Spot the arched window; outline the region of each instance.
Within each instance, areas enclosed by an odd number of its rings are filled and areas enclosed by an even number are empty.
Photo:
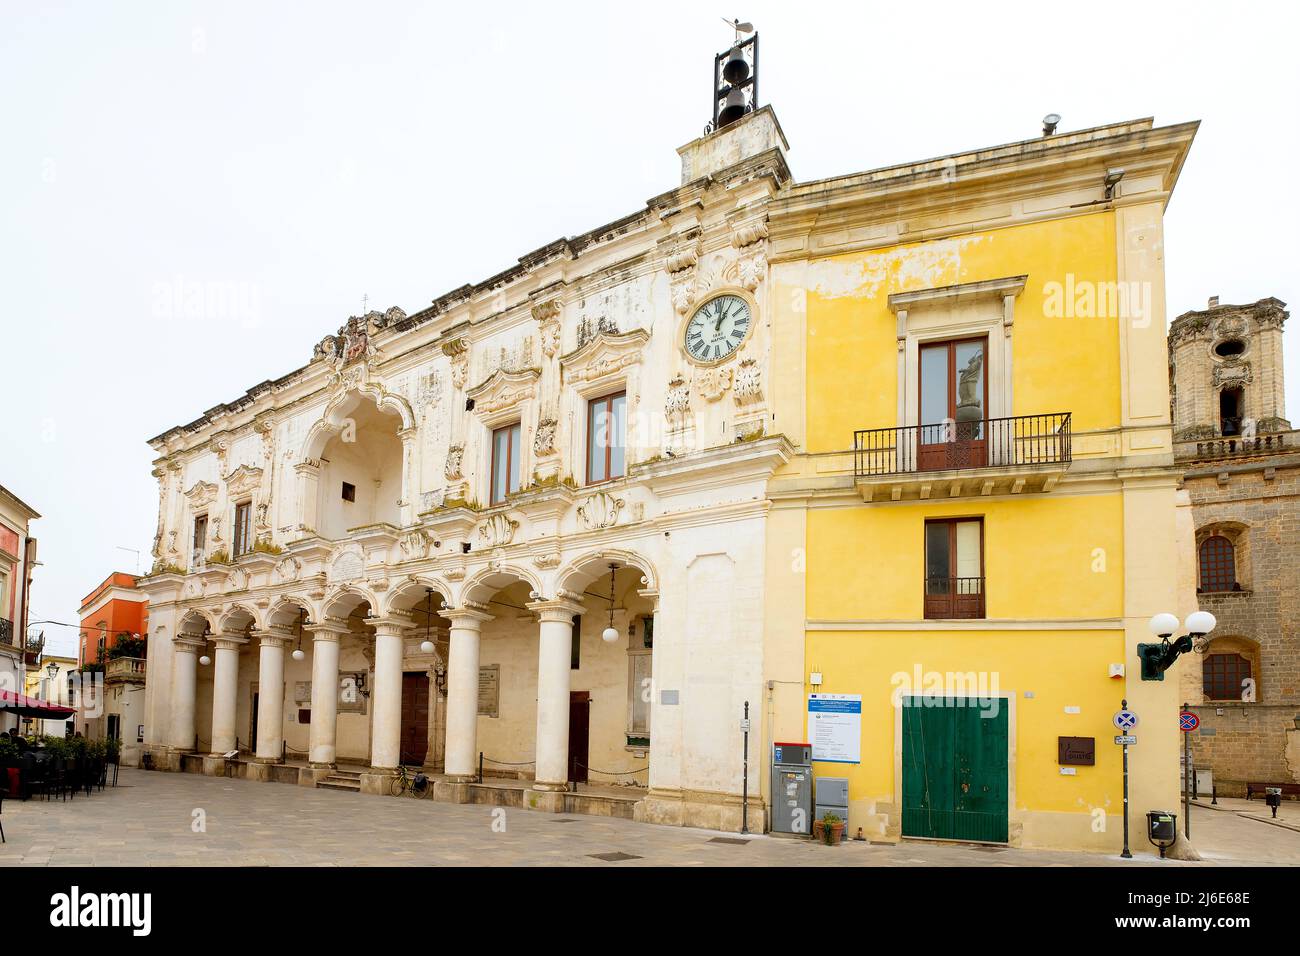
[[[1207,538],[1201,543],[1199,553],[1200,579],[1199,589],[1204,592],[1232,591],[1237,586],[1233,544],[1223,535],[1214,535]]]
[[[1203,689],[1206,700],[1254,700],[1251,660],[1237,653],[1212,653],[1204,655],[1202,667]]]

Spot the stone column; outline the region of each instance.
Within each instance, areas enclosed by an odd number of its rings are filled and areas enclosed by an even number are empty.
[[[259,636],[260,652],[258,686],[258,725],[256,729],[256,762],[261,763],[283,763],[284,659],[286,646],[291,642],[290,628],[279,625],[273,625]]]
[[[298,476],[299,519],[304,528],[313,532],[317,530],[319,502],[319,480],[321,471],[319,462],[313,460],[301,462],[295,465],[295,471]]]
[[[462,782],[473,779],[477,772],[477,743],[476,739],[478,712],[479,650],[481,626],[492,617],[478,609],[465,607],[460,609],[443,611],[442,615],[450,621],[447,681],[445,765],[447,776]]]
[[[583,610],[578,604],[560,600],[530,603],[529,608],[540,616],[537,694],[536,765],[534,790],[567,790],[571,659],[573,617]]]
[[[243,635],[238,633],[222,633],[215,641],[213,696],[213,709],[211,733],[211,755],[215,757],[236,749],[236,711],[238,676],[238,663],[240,647],[247,642]]]
[[[174,643],[172,690],[170,712],[170,746],[173,751],[193,752],[195,748],[195,710],[197,658],[206,644],[201,636],[182,633]]]
[[[339,687],[339,642],[349,629],[346,621],[338,618],[327,618],[323,624],[303,626],[313,637],[312,654],[311,720],[309,732],[309,766],[316,768],[332,768],[336,767],[337,711]]]
[[[372,769],[380,771],[396,769],[400,761],[403,637],[411,625],[410,614],[392,611],[385,618],[374,622],[376,628],[374,674],[372,693],[372,728],[371,761]]]

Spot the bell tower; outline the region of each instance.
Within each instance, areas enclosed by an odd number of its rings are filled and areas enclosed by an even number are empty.
[[[789,175],[784,156],[789,147],[771,106],[759,106],[759,37],[752,24],[736,21],[725,21],[734,31],[734,40],[730,47],[714,56],[711,80],[711,119],[706,125],[702,136],[678,149],[682,164],[682,185],[712,175],[773,150],[784,181]]]
[[[1220,304],[1217,296],[1210,299],[1206,310],[1185,312],[1171,323],[1168,336],[1173,431],[1175,441],[1243,437],[1291,430],[1285,414],[1282,343],[1283,327],[1288,315],[1283,301],[1270,297],[1245,305]]]

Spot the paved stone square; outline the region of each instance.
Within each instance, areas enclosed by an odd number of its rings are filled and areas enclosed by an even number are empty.
[[[980,847],[910,841],[893,847],[850,842],[837,849],[785,837],[753,836],[744,845],[715,839],[737,840],[737,835],[636,823],[627,820],[373,796],[190,774],[156,773],[122,769],[118,787],[66,801],[4,801],[1,815],[8,842],[0,846],[0,865],[99,866],[372,866],[376,865],[753,866],[1189,866],[1245,864],[1300,865],[1300,832],[1222,811],[1194,808],[1193,835],[1206,863],[1161,862],[1141,854],[1133,861],[1097,854]],[[1300,821],[1300,804],[1288,803],[1282,812]],[[1146,840],[1135,824],[1135,850]],[[621,854],[608,861],[598,855]]]

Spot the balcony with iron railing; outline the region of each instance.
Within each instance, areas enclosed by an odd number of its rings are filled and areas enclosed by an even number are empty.
[[[0,618],[0,645],[11,647],[17,647],[16,631],[12,621],[4,618]]]
[[[985,613],[984,577],[930,577],[925,580],[924,619],[984,619]]]
[[[854,434],[854,481],[865,500],[897,500],[1050,491],[1061,480],[1071,461],[1071,414],[1067,412],[989,419],[951,420],[936,424],[857,430]]]

